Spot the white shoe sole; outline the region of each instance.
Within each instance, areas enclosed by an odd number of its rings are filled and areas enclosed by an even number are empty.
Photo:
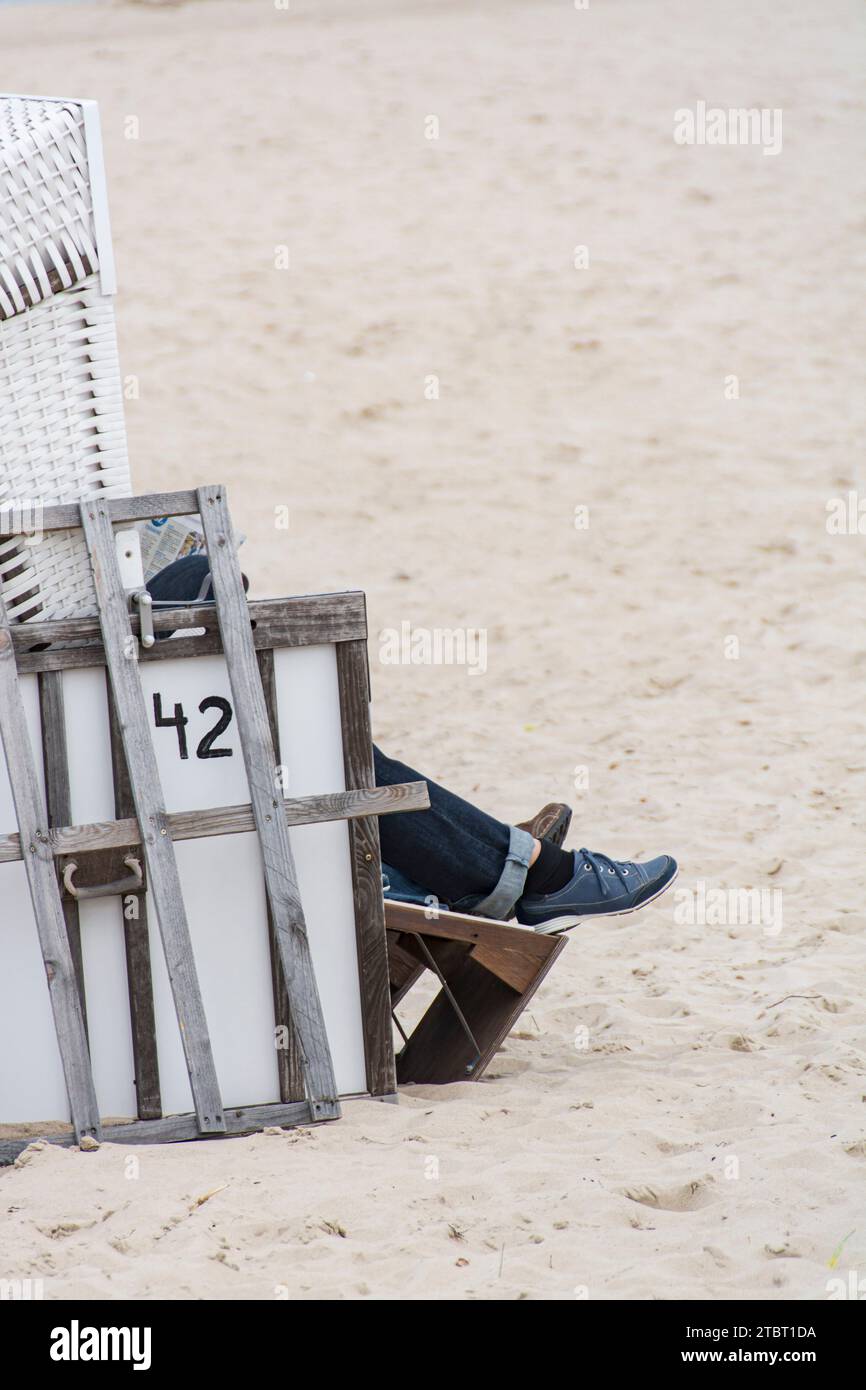
[[[658,899],[676,882],[679,872],[679,866],[669,881],[654,894],[632,907],[618,911],[585,914],[581,916],[561,916],[552,918],[547,922],[535,925],[532,929],[538,934],[558,934],[571,929],[580,923],[601,918],[615,917],[629,915],[642,909]]]

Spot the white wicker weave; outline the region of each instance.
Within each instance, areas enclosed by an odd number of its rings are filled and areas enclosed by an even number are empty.
[[[98,255],[99,237],[94,213],[93,170],[89,165],[84,103],[0,96],[0,584],[13,619],[62,617],[96,610],[89,562],[80,532],[55,533],[31,543],[40,507],[97,495],[127,495],[131,492],[112,295],[104,292]]]
[[[95,271],[98,261],[95,242],[83,118],[80,105],[33,99],[0,97],[0,176],[3,202],[0,206],[0,316],[7,318],[63,288],[69,288]]]

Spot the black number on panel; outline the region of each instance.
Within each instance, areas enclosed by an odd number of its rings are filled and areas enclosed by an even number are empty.
[[[219,711],[219,718],[210,730],[201,737],[196,749],[196,756],[201,759],[233,756],[233,748],[214,748],[214,742],[228,728],[233,716],[231,704],[225,698],[217,696],[205,697],[197,708],[203,714],[212,709]],[[154,718],[156,727],[175,727],[177,732],[179,755],[183,761],[189,758],[186,734],[186,728],[190,720],[184,713],[182,704],[175,703],[173,717],[169,718],[163,714],[161,692],[153,695]]]
[[[216,724],[202,738],[197,746],[196,757],[201,758],[229,757],[233,755],[233,750],[229,748],[213,748],[214,739],[224,732],[231,722],[233,712],[229,701],[221,697],[213,696],[205,699],[199,704],[199,712],[204,713],[209,709],[215,709],[220,711],[220,716]]]
[[[180,758],[184,760],[188,758],[188,752],[185,728],[189,721],[184,714],[182,705],[177,702],[174,706],[174,715],[171,719],[164,716],[162,710],[161,693],[154,693],[153,698],[154,717],[156,727],[176,727]]]

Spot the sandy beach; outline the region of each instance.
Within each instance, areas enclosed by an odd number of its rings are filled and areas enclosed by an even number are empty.
[[[515,1032],[480,1083],[403,1089],[398,1105],[353,1100],[336,1125],[215,1142],[82,1153],[42,1146],[0,1172],[0,1272],[42,1281],[45,1298],[827,1299],[831,1280],[866,1274],[866,1031],[864,535],[828,531],[828,503],[866,496],[863,467],[864,13],[855,0],[593,1],[582,11],[566,0],[293,0],[288,11],[248,0],[183,4],[27,5],[0,9],[7,86],[100,100],[120,290],[117,307],[132,470],[137,491],[227,482],[254,597],[358,587],[368,594],[375,739],[387,750],[506,820],[523,819],[553,797],[575,805],[570,843],[631,859],[669,852],[680,861],[678,889],[638,915],[579,927]],[[487,669],[383,664],[379,632],[411,626],[485,631]],[[675,111],[697,105],[781,111],[781,146],[676,144]],[[745,890],[759,890],[760,913],[738,914]]]

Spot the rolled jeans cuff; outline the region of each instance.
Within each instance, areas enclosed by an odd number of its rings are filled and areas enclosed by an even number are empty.
[[[511,917],[515,905],[523,892],[534,846],[534,839],[528,832],[515,826],[511,826],[509,847],[502,873],[493,891],[484,899],[471,909],[474,914],[498,920],[506,920]]]

